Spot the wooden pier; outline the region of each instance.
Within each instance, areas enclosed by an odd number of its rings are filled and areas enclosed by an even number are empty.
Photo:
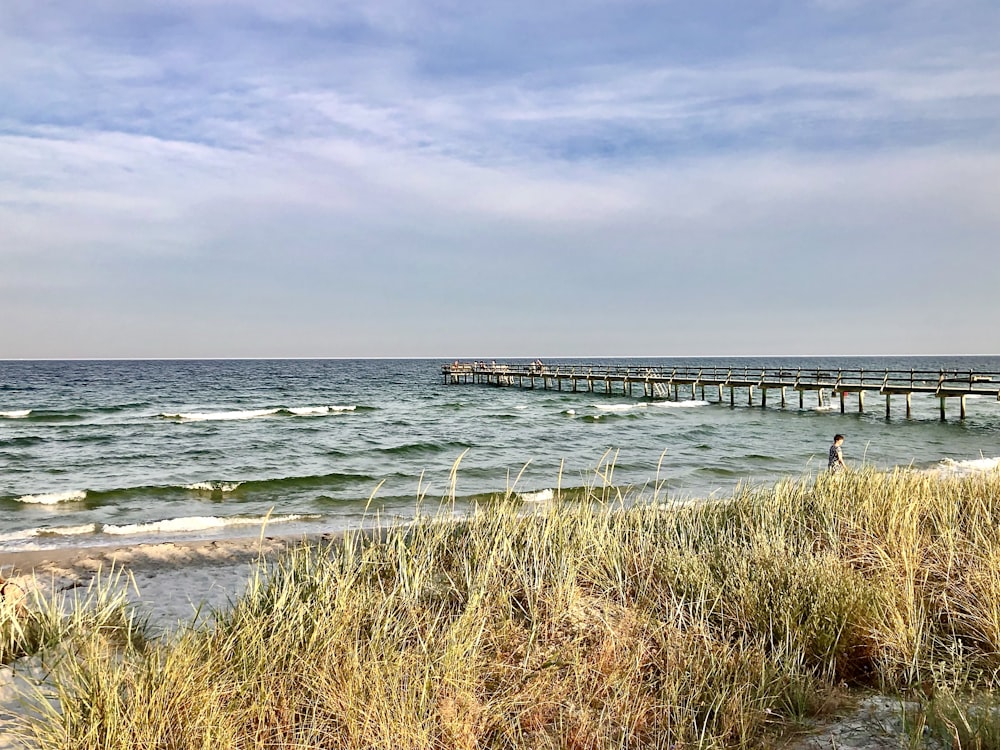
[[[767,407],[769,393],[775,393],[782,407],[787,406],[789,391],[797,393],[799,408],[804,408],[807,392],[819,408],[832,408],[831,399],[838,398],[841,413],[846,412],[848,396],[856,400],[858,412],[864,412],[866,392],[885,396],[885,417],[891,416],[891,396],[904,396],[907,418],[912,414],[912,394],[930,394],[940,399],[940,419],[945,421],[947,399],[958,400],[960,419],[966,419],[966,399],[970,396],[988,396],[1000,401],[1000,372],[945,370],[914,370],[812,369],[782,367],[762,368],[719,366],[629,366],[577,364],[534,364],[482,362],[456,362],[442,366],[445,384],[472,384],[579,392],[583,391],[650,399],[681,400],[683,395],[707,401],[706,394],[717,394],[717,402],[723,403],[726,388],[730,407],[737,405],[737,390],[752,407],[756,394],[762,407]]]

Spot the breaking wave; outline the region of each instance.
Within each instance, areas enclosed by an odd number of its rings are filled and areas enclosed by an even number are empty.
[[[931,471],[943,476],[966,476],[1000,470],[1000,457],[987,458],[983,457],[978,459],[956,461],[946,457],[935,467]]]
[[[615,413],[622,413],[627,412],[641,408],[645,408],[645,403],[637,403],[635,404],[603,404],[595,405],[595,408],[600,411]]]
[[[179,493],[197,492],[212,495],[238,493],[242,494],[263,493],[268,496],[291,490],[319,490],[342,489],[355,485],[363,485],[377,481],[374,477],[364,474],[342,473],[239,480],[208,480],[176,485],[142,486],[95,490],[72,490],[59,492],[30,494],[17,497],[1,498],[25,504],[44,505],[89,501],[101,504],[113,503],[122,499],[130,499],[175,496]]]
[[[33,528],[0,534],[0,543],[26,540],[41,537],[81,536],[96,533],[98,524],[92,523],[73,526],[42,528]]]
[[[193,532],[227,528],[238,526],[259,526],[265,523],[271,524],[304,520],[316,520],[323,517],[317,514],[290,514],[282,516],[235,516],[231,517],[201,516],[182,517],[142,523],[119,525],[104,524],[100,530],[106,534],[120,536],[161,533]]]
[[[603,412],[614,413],[627,413],[633,411],[646,409],[650,407],[666,409],[685,408],[693,408],[697,407],[708,406],[710,402],[703,400],[685,400],[683,401],[657,401],[619,404],[603,404],[595,405],[596,409]]]
[[[537,491],[525,493],[521,493],[519,496],[522,501],[529,502],[543,503],[552,501],[554,497],[554,491],[550,488]]]
[[[202,492],[219,493],[229,493],[234,491],[242,485],[242,482],[207,481],[185,485],[185,489]]]
[[[85,500],[88,493],[84,490],[72,490],[54,493],[30,494],[15,498],[16,502],[31,504],[54,505],[62,503],[75,502],[79,502]]]
[[[710,402],[705,400],[686,400],[684,401],[657,401],[649,402],[649,406],[660,408],[695,408],[710,405]]]
[[[287,514],[283,515],[218,517],[214,516],[199,516],[181,517],[148,522],[121,525],[90,523],[71,526],[30,528],[11,532],[0,533],[0,544],[23,543],[31,540],[52,539],[63,537],[91,537],[87,544],[100,543],[101,536],[123,537],[161,534],[194,533],[240,527],[250,527],[301,521],[312,521],[322,519],[320,514]]]
[[[283,407],[276,408],[251,410],[238,410],[207,412],[193,412],[161,413],[158,417],[179,422],[222,421],[237,421],[280,416],[309,417],[342,414],[356,411],[359,407],[355,405],[345,406],[334,405],[326,406]]]

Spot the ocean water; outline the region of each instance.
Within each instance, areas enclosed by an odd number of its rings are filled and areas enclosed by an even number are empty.
[[[602,485],[613,461],[613,483],[652,487],[677,500],[728,494],[739,482],[769,482],[823,470],[832,434],[845,433],[847,463],[954,472],[997,469],[1000,455],[1000,404],[991,398],[969,398],[967,419],[959,421],[955,402],[942,423],[935,397],[915,395],[910,419],[899,397],[888,420],[879,394],[869,393],[864,414],[850,400],[847,413],[819,409],[811,393],[802,409],[792,392],[787,405],[749,406],[737,395],[737,407],[705,401],[653,402],[613,395],[444,384],[440,360],[188,360],[184,361],[1,361],[0,371],[0,551],[155,540],[179,540],[258,535],[265,521],[267,535],[315,533],[412,518],[419,503],[428,512],[450,493],[452,466],[462,457],[455,479],[456,512],[494,492],[516,491],[529,503],[547,500],[556,488]],[[999,357],[869,358],[769,358],[592,360],[601,363],[668,366],[676,364],[930,370],[941,368],[1000,372]]]

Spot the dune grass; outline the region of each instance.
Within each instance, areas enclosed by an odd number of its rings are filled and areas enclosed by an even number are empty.
[[[0,600],[0,664],[8,664],[20,658],[78,646],[81,638],[89,641],[96,636],[113,643],[126,640],[132,647],[144,646],[147,636],[147,623],[133,614],[126,606],[129,577],[120,567],[109,570],[98,571],[91,585],[84,589],[74,589],[60,592],[48,599],[42,599],[35,591],[14,606]]]
[[[769,487],[741,487],[728,500],[669,508],[654,500],[620,503],[603,488],[588,501],[560,500],[530,513],[513,498],[498,497],[464,522],[422,517],[413,525],[326,546],[300,546],[272,564],[262,562],[245,595],[207,624],[189,628],[163,642],[103,637],[81,622],[72,657],[56,660],[51,678],[57,708],[36,712],[22,730],[40,748],[456,748],[770,748],[804,722],[830,711],[854,688],[912,697],[921,707],[910,717],[913,747],[936,735],[959,747],[1000,747],[1000,721],[991,697],[1000,668],[1000,474],[945,480],[914,472],[862,472],[785,481]]]

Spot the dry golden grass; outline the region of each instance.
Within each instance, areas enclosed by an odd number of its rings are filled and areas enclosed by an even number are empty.
[[[983,697],[997,686],[1000,654],[1000,475],[944,480],[916,473],[865,471],[741,488],[728,501],[667,509],[654,502],[610,503],[606,491],[527,513],[512,499],[497,498],[461,524],[430,519],[374,537],[357,535],[336,546],[300,548],[261,570],[234,608],[161,644],[126,638],[110,651],[107,639],[77,635],[75,656],[58,661],[53,676],[60,708],[39,714],[24,730],[41,748],[398,748],[402,750],[497,748],[747,748],[768,746],[778,734],[823,711],[843,685],[922,697],[921,721],[964,747],[997,747],[997,712]]]

